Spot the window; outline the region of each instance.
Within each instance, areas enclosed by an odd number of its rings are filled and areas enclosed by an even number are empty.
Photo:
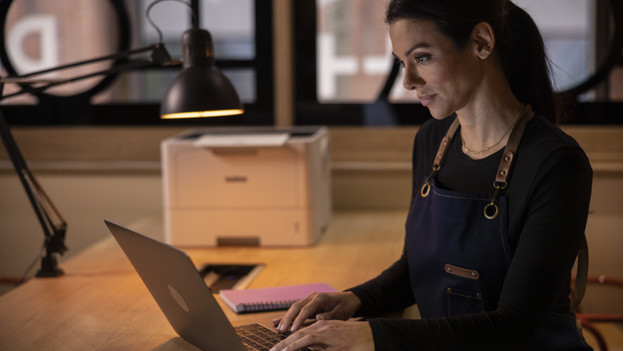
[[[297,122],[303,124],[353,124],[376,125],[419,124],[429,118],[428,111],[418,104],[413,94],[402,89],[402,69],[392,85],[387,82],[392,66],[391,48],[384,19],[386,3],[375,0],[350,1],[346,0],[301,0],[295,2],[296,50]],[[614,34],[621,30],[621,2],[619,10],[611,8],[607,0],[516,0],[517,4],[531,14],[542,31],[549,56],[553,62],[552,80],[559,91],[567,91],[584,82],[597,71],[605,60],[611,43],[621,41],[621,31],[618,37]],[[611,73],[612,84],[604,83],[580,95],[569,121],[576,123],[622,123],[621,118],[602,120],[605,115],[620,116],[622,95],[621,80],[621,55],[619,68]],[[379,99],[380,93],[384,89],[389,92],[388,99]],[[618,21],[614,21],[614,14],[619,14]],[[309,18],[311,13],[316,13],[315,19]],[[592,113],[597,107],[602,113]],[[612,7],[618,1],[611,1]]]
[[[160,101],[179,68],[151,68],[118,75],[112,84],[92,94],[88,91],[103,79],[99,78],[51,89],[49,93],[39,98],[23,95],[3,101],[3,110],[10,124],[235,124],[273,124],[273,91],[259,87],[272,86],[273,75],[272,50],[272,15],[270,3],[260,0],[236,0],[222,1],[188,0],[199,19],[199,25],[210,32],[214,41],[217,65],[230,79],[238,91],[246,110],[242,117],[205,119],[192,121],[161,121],[158,112]],[[14,0],[1,2],[0,8],[4,21],[3,32],[6,54],[2,62],[12,66],[3,68],[2,76],[12,69],[19,74],[116,53],[124,49],[143,48],[158,42],[158,33],[146,18],[146,10],[153,0],[64,0],[53,4],[47,0]],[[153,7],[149,16],[162,33],[163,43],[173,58],[181,59],[181,37],[183,32],[191,27],[191,12],[188,7],[174,1],[164,1]],[[17,88],[6,85],[4,96]],[[92,72],[95,67],[85,66],[80,70]]]

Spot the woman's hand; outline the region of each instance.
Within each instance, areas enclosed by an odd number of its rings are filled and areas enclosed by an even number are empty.
[[[345,350],[374,351],[374,345],[372,333],[368,322],[351,322],[331,320],[321,320],[292,334],[286,339],[274,346],[270,351],[292,351],[311,346],[318,346],[324,350]]]
[[[336,293],[314,293],[292,305],[283,317],[272,322],[276,325],[278,331],[284,333],[288,331],[293,332],[299,330],[307,319],[311,318],[317,321],[326,320],[346,320],[352,317],[362,304],[357,296],[351,292],[338,292]]]

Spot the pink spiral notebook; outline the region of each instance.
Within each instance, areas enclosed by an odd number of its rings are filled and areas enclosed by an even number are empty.
[[[237,313],[254,312],[258,312],[287,309],[294,303],[312,293],[319,292],[337,292],[332,287],[324,283],[316,283],[312,284],[294,285],[266,288],[238,290],[232,290],[230,289],[220,290],[219,295],[224,302]]]

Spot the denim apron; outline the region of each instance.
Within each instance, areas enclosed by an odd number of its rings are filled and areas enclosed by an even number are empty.
[[[449,317],[496,310],[505,277],[513,254],[508,243],[508,226],[507,199],[501,192],[506,186],[515,153],[526,124],[533,115],[529,106],[521,115],[513,130],[501,161],[494,186],[494,195],[461,193],[440,188],[436,185],[435,177],[443,162],[446,151],[459,125],[458,120],[454,122],[443,140],[435,157],[433,170],[422,186],[420,194],[415,195],[406,223],[406,234],[405,245],[413,294],[423,318]],[[532,350],[591,350],[580,333],[574,314],[569,311],[551,313],[533,345]]]

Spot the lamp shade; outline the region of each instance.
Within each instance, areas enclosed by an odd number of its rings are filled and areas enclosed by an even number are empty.
[[[240,114],[244,112],[239,96],[228,78],[215,66],[212,40],[209,32],[198,28],[194,28],[185,32],[183,36],[183,52],[184,58],[182,71],[176,76],[168,90],[161,104],[161,118],[169,119],[174,118],[188,118],[226,116]]]

